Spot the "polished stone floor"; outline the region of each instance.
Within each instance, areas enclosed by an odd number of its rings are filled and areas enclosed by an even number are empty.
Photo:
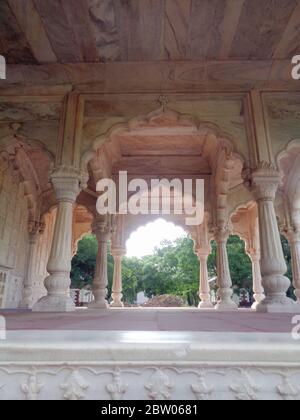
[[[290,333],[293,327],[292,322],[293,314],[261,314],[245,310],[229,313],[221,313],[214,310],[202,311],[195,309],[180,309],[146,308],[98,310],[89,310],[84,308],[72,313],[50,313],[33,313],[29,311],[13,310],[0,310],[0,315],[5,317],[7,330],[48,330],[113,331],[165,331],[220,332],[245,333]]]

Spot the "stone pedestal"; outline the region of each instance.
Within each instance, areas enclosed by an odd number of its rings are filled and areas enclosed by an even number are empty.
[[[227,250],[227,244],[229,233],[226,229],[220,228],[216,230],[215,238],[217,243],[217,266],[218,288],[219,286],[218,294],[219,300],[215,308],[220,311],[234,311],[238,309],[237,305],[232,299],[233,292],[232,289],[232,283],[229,266]]]
[[[107,262],[107,249],[110,230],[107,221],[107,217],[98,215],[100,216],[97,216],[93,225],[93,233],[96,235],[98,243],[98,251],[96,265],[95,275],[92,288],[95,300],[89,305],[89,309],[108,309],[109,307],[107,300],[106,301],[108,291],[107,288],[108,283]]]
[[[198,250],[197,253],[200,265],[200,275],[199,292],[199,296],[201,301],[199,304],[198,308],[201,309],[210,309],[214,308],[214,307],[211,301],[209,281],[208,271],[207,266],[207,262],[210,250],[206,249],[204,250]]]
[[[256,309],[258,312],[283,313],[292,313],[300,311],[300,305],[296,305],[295,302],[287,297],[287,291],[290,286],[290,281],[285,275],[287,268],[284,257],[282,248],[280,235],[274,205],[275,197],[279,182],[278,172],[268,166],[259,168],[253,175],[253,185],[258,207],[260,239],[261,261],[262,284],[264,288],[266,296],[264,300],[257,305]]]
[[[112,255],[114,259],[114,274],[113,281],[112,298],[113,300],[110,306],[116,308],[120,308],[124,307],[122,300],[123,295],[122,294],[122,260],[125,254],[126,254],[126,250],[122,249],[112,249]]]
[[[75,306],[70,296],[70,275],[72,252],[71,254],[72,238],[73,205],[79,192],[79,175],[77,171],[71,168],[61,168],[54,172],[51,178],[57,199],[57,213],[51,250],[47,268],[49,275],[45,281],[45,287],[47,291],[47,295],[39,300],[33,307],[33,312],[67,312],[75,310]]]

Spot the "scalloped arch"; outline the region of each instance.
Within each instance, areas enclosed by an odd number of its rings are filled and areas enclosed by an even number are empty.
[[[166,127],[173,125],[184,128],[187,133],[190,129],[190,133],[195,135],[210,135],[215,137],[225,151],[227,155],[231,154],[245,163],[245,157],[237,151],[234,145],[235,143],[233,136],[221,130],[219,126],[213,123],[206,121],[201,121],[197,118],[189,114],[185,114],[172,110],[164,110],[160,109],[145,115],[137,116],[131,119],[126,122],[114,124],[106,133],[96,136],[93,141],[91,148],[82,155],[81,162],[81,168],[84,169],[90,160],[91,160],[95,157],[98,150],[103,146],[110,143],[112,141],[112,137],[117,134],[127,134],[139,129],[146,128],[158,128],[154,125],[155,121],[159,121],[163,123],[165,128]]]

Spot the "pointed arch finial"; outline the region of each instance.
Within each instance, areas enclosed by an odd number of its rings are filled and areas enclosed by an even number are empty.
[[[164,112],[166,111],[169,101],[167,96],[162,94],[163,95],[160,95],[157,102],[160,104],[163,111]]]

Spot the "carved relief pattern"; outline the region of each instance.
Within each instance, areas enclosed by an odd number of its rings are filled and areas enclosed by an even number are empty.
[[[79,373],[78,371],[74,371],[66,378],[65,382],[64,382],[60,384],[60,388],[65,391],[62,397],[66,400],[80,400],[85,398],[86,396],[86,391],[88,390],[89,386],[89,385]]]
[[[110,395],[112,400],[122,400],[128,389],[128,386],[122,383],[121,372],[118,368],[113,374],[113,381],[112,383],[107,385],[106,388]]]
[[[194,366],[186,367],[162,366],[140,366],[135,367],[131,364],[125,365],[112,369],[104,364],[102,365],[82,366],[69,364],[64,366],[58,365],[36,366],[27,365],[19,366],[0,366],[0,399],[24,399],[29,400],[46,399],[85,400],[100,399],[107,400],[107,393],[102,392],[105,388],[112,400],[134,400],[137,396],[142,399],[157,400],[167,400],[171,399],[184,400],[261,400],[267,399],[288,400],[300,400],[300,366],[296,368],[279,367],[275,369],[268,367],[252,368],[208,366],[204,367]],[[111,376],[113,380],[108,380],[107,375]]]
[[[33,372],[29,375],[26,383],[21,384],[21,390],[22,392],[25,396],[26,400],[37,400],[40,393],[44,386],[44,384],[39,383],[37,375],[35,371],[31,371]]]
[[[171,382],[169,378],[163,371],[159,370],[157,370],[145,385],[145,388],[149,391],[148,395],[151,400],[169,400],[171,396],[171,392],[174,386]]]
[[[258,400],[258,392],[260,391],[260,387],[256,385],[252,378],[250,376],[247,372],[243,372],[245,373],[242,373],[242,380],[235,384],[230,386],[230,390],[234,393],[235,397],[236,400],[249,401],[253,401]]]
[[[198,400],[208,400],[211,396],[214,390],[214,388],[207,385],[206,378],[204,373],[201,373],[201,374],[198,379],[198,382],[191,385],[192,390]]]
[[[288,401],[289,400],[295,400],[299,399],[300,395],[300,388],[297,387],[292,384],[289,377],[283,377],[282,382],[281,384],[277,386],[277,391],[280,396],[284,400]]]

